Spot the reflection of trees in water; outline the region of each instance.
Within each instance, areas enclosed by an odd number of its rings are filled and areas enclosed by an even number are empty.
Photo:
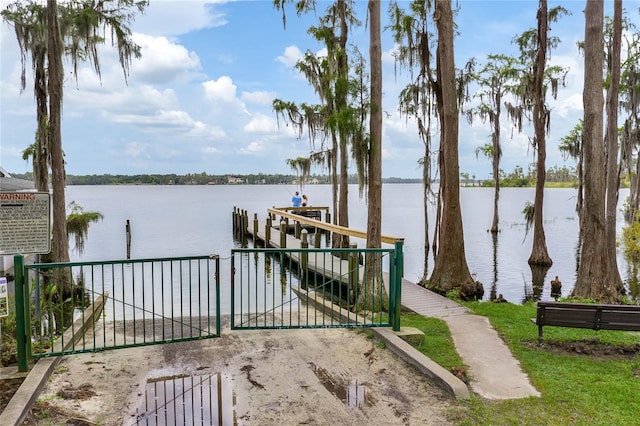
[[[526,283],[525,284],[524,298],[523,303],[529,301],[537,301],[541,299],[544,287],[545,279],[547,274],[550,267],[542,265],[530,265],[531,273],[531,286],[528,290]]]
[[[640,254],[638,250],[638,232],[639,228],[637,222],[623,229],[623,235],[621,239],[623,252],[626,266],[626,279],[625,281],[631,298],[637,301],[640,295]]]
[[[575,270],[577,275],[577,273],[579,268],[581,252],[581,243],[582,239],[579,237],[576,243],[575,252],[576,265],[576,269]]]
[[[491,286],[490,295],[490,300],[492,301],[496,300],[497,296],[498,267],[497,251],[498,243],[498,232],[491,232],[493,248],[493,278]]]
[[[626,259],[626,273],[627,277],[626,281],[628,286],[629,294],[632,298],[637,300],[640,295],[640,261],[636,260]]]

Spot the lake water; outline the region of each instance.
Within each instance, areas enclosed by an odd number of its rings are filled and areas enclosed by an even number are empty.
[[[295,186],[277,185],[211,185],[207,186],[71,186],[67,188],[66,202],[75,201],[87,211],[98,211],[104,215],[104,220],[91,225],[84,254],[72,253],[72,260],[88,261],[125,259],[126,255],[125,226],[127,220],[131,222],[132,235],[131,258],[146,258],[212,254],[220,255],[223,272],[230,270],[230,250],[238,246],[232,235],[231,219],[234,206],[248,211],[251,218],[255,212],[261,220],[266,218],[266,208],[289,205]],[[549,189],[545,190],[544,219],[548,250],[554,263],[538,285],[532,285],[532,271],[527,262],[531,251],[532,230],[526,235],[522,211],[526,202],[534,199],[534,188],[505,188],[501,190],[500,207],[500,231],[495,242],[489,230],[492,218],[493,188],[460,188],[467,262],[472,273],[485,287],[485,300],[498,293],[511,302],[519,303],[532,293],[544,300],[550,299],[550,282],[556,275],[563,282],[562,295],[570,294],[575,281],[578,220],[575,210],[576,191],[572,189]],[[382,234],[404,238],[405,278],[416,283],[422,276],[424,269],[422,188],[421,184],[384,184],[383,192]],[[349,187],[349,209],[350,228],[366,230],[366,200],[359,198],[356,184]],[[331,206],[331,188],[327,185],[309,185],[304,188],[311,205]],[[618,264],[624,281],[638,282],[632,267],[618,254]],[[431,231],[436,217],[433,209],[429,219]],[[621,190],[620,206],[628,194],[628,190]],[[618,230],[623,226],[622,216],[618,210]],[[228,272],[221,274],[224,286],[224,278],[229,276]],[[364,247],[363,241],[356,241],[359,247]],[[432,256],[427,267],[433,268]]]

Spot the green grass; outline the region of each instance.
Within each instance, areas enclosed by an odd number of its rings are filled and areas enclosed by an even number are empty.
[[[597,357],[577,354],[553,354],[545,343],[541,348],[537,344],[537,328],[529,319],[535,317],[535,304],[519,305],[485,302],[466,304],[473,311],[488,318],[504,339],[537,389],[541,392],[542,397],[500,401],[487,401],[475,396],[450,411],[451,420],[460,425],[624,425],[638,424],[640,417],[640,356],[630,360]],[[631,332],[599,331],[553,327],[544,327],[544,342],[578,342],[590,339],[618,346],[640,344],[640,334]],[[432,337],[440,342],[436,345],[449,345],[450,348],[435,348],[435,344],[425,344],[421,351],[447,369],[462,364],[449,351],[454,350],[447,330],[443,333],[437,320],[428,319],[421,320],[413,315],[402,317],[402,325],[421,328],[426,334],[429,342]]]
[[[423,344],[415,348],[427,356],[432,360],[449,371],[454,368],[465,368],[463,363],[454,346],[448,327],[444,321],[434,318],[429,318],[414,314],[406,314],[401,316],[401,323],[403,327],[413,327],[419,329],[425,333],[425,338]]]

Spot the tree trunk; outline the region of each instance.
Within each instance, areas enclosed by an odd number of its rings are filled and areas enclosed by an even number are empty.
[[[492,225],[490,230],[493,234],[499,232],[499,201],[500,189],[499,168],[502,152],[501,153],[500,136],[500,121],[501,97],[501,88],[498,88],[495,94],[495,104],[496,108],[495,115],[493,122],[493,133],[492,137],[493,147],[493,153],[492,160],[494,180],[495,181],[494,190],[494,208]]]
[[[333,131],[331,133],[332,139],[331,160],[331,164],[329,165],[332,188],[332,202],[333,212],[332,223],[336,225],[338,224],[339,209],[338,196],[339,191],[338,170],[337,166],[338,156],[338,144],[337,137]],[[340,246],[340,236],[336,233],[332,233],[332,247],[336,248]]]
[[[368,189],[367,238],[366,243],[368,248],[381,248],[381,221],[382,199],[381,155],[382,141],[382,68],[381,37],[380,32],[381,6],[378,0],[369,0],[368,4],[370,32],[370,65],[371,69],[370,92],[370,137],[368,171]],[[364,288],[359,295],[358,308],[376,312],[388,309],[388,296],[385,288],[382,284],[382,255],[378,252],[367,253],[365,264]]]
[[[582,223],[583,227],[580,261],[575,284],[572,294],[577,297],[594,299],[604,302],[614,302],[619,296],[608,257],[605,227],[605,179],[603,143],[603,110],[604,102],[602,93],[603,81],[602,71],[603,59],[603,14],[604,10],[602,1],[587,1],[585,9],[585,45],[584,53],[585,67],[583,95],[584,111],[584,126],[583,135],[585,192]]]
[[[438,102],[441,124],[441,149],[443,153],[443,168],[440,179],[444,179],[444,187],[441,188],[443,200],[439,245],[429,288],[444,293],[454,288],[459,289],[462,299],[472,299],[481,298],[484,292],[481,284],[472,278],[466,260],[462,219],[459,195],[459,174],[458,129],[459,119],[456,86],[453,44],[453,16],[451,8],[451,0],[437,0],[434,17],[438,29],[437,70],[439,86],[439,98]]]
[[[553,262],[548,254],[543,222],[543,209],[544,187],[546,175],[545,165],[546,161],[546,144],[545,125],[547,121],[547,113],[544,103],[543,85],[544,81],[544,72],[546,64],[547,35],[548,25],[546,0],[540,0],[538,12],[538,47],[535,61],[534,80],[533,113],[535,136],[535,143],[537,150],[536,185],[534,207],[534,228],[532,252],[528,261],[529,265],[551,266]]]
[[[46,56],[46,51],[39,51],[33,55],[35,63],[34,66],[35,70],[34,77],[34,91],[37,107],[36,111],[37,125],[35,147],[33,154],[33,167],[35,186],[38,192],[49,192],[49,166],[50,162],[49,158],[48,137],[47,126],[48,122],[47,103],[47,87],[45,66]]]
[[[69,246],[66,225],[65,176],[62,145],[61,124],[64,73],[62,61],[63,50],[61,36],[58,24],[58,17],[56,0],[48,0],[47,5],[48,48],[49,102],[49,138],[52,168],[53,206],[53,232],[52,244],[53,260],[58,263],[69,262]],[[73,310],[73,301],[70,302],[72,291],[71,276],[68,268],[56,269],[55,277],[59,309],[56,316],[56,329],[60,331],[68,326],[72,320]]]
[[[338,225],[347,228],[349,227],[348,206],[348,147],[346,142],[341,139],[339,148],[340,156],[339,190],[338,213]],[[339,247],[344,248],[349,248],[349,236],[343,235],[340,239],[340,243]]]
[[[607,63],[610,76],[610,84],[607,93],[606,109],[607,113],[606,138],[607,165],[606,172],[606,220],[605,237],[607,246],[609,266],[612,276],[612,285],[616,285],[618,293],[623,294],[625,290],[620,275],[617,264],[616,235],[616,219],[619,183],[620,179],[618,164],[618,107],[620,76],[621,39],[622,29],[622,0],[614,0],[613,32],[612,36],[611,49]]]
[[[346,14],[346,7],[345,0],[338,0],[336,4],[340,21],[340,34],[337,41],[338,45],[336,54],[337,58],[337,78],[338,82],[334,85],[335,89],[335,112],[345,111],[347,107],[347,99],[348,93],[346,89],[348,85],[349,75],[349,69],[347,53],[348,29]],[[349,224],[348,199],[348,172],[349,156],[348,152],[349,146],[349,133],[342,122],[338,126],[340,166],[339,188],[338,225],[348,228]],[[340,239],[340,243],[339,247],[345,248],[349,248],[349,236],[343,235]]]
[[[424,161],[422,166],[423,174],[423,204],[424,226],[424,248],[423,269],[422,278],[417,283],[425,287],[428,281],[430,245],[429,234],[429,182],[431,178],[429,166],[427,163],[429,160],[429,145],[425,145],[425,152]]]
[[[442,220],[441,221],[442,213],[442,189],[445,185],[445,176],[441,175],[438,190],[436,194],[436,215],[434,227],[434,232],[432,246],[432,250],[434,258],[434,262],[437,256],[438,250],[438,243],[440,236],[440,231]],[[444,170],[443,150],[441,146],[438,152],[438,165],[440,171]]]
[[[497,299],[498,295],[497,291],[498,271],[499,273],[498,266],[498,233],[492,233],[492,250],[493,258],[492,256],[493,266],[493,278],[490,289],[489,300],[494,301]]]

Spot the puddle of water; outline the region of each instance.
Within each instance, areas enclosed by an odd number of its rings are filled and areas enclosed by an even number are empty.
[[[319,367],[312,363],[309,364],[311,368],[325,388],[331,393],[348,406],[352,408],[359,407],[363,407],[365,404],[373,402],[368,400],[366,388],[355,379],[348,382],[340,378],[337,378],[331,375],[326,369]]]
[[[358,384],[357,380],[352,380],[348,385],[347,403],[349,407],[360,407],[364,406],[367,400],[366,395],[366,391],[364,385]]]
[[[236,403],[236,399],[230,376],[219,373],[202,375],[178,375],[156,378],[148,380],[144,400],[137,411],[134,425],[208,425],[233,426],[237,424],[234,410]]]

